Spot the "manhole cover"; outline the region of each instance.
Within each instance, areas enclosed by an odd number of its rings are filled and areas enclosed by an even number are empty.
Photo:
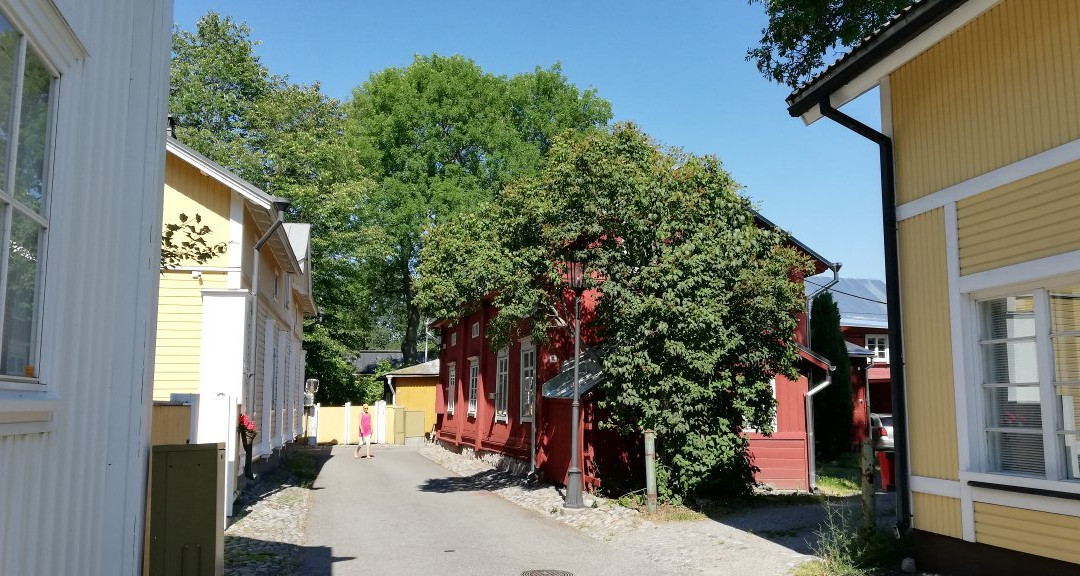
[[[521,576],[575,576],[570,572],[559,570],[542,569],[540,570],[528,570],[523,572]]]

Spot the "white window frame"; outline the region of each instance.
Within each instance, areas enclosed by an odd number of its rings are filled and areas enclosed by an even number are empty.
[[[535,399],[537,366],[537,351],[535,345],[529,337],[521,341],[519,372],[519,385],[520,389],[519,404],[519,423],[534,422],[536,398]],[[530,367],[526,363],[527,355],[531,355],[531,376],[528,372]],[[531,402],[531,414],[528,410]]]
[[[456,367],[456,362],[450,362],[448,365],[446,410],[448,414],[453,415],[456,407],[456,384],[457,380]]]
[[[887,334],[866,334],[865,336],[864,343],[866,348],[874,352],[874,359],[889,363],[889,342]],[[880,357],[878,354],[877,344],[872,344],[873,341],[880,341],[883,347]]]
[[[480,322],[474,322],[471,326],[471,338],[475,338],[479,337],[480,333]]]
[[[457,331],[455,330],[450,332],[449,345],[450,346],[452,347],[457,345]]]
[[[467,415],[471,417],[475,417],[477,413],[478,398],[477,400],[479,376],[479,359],[475,357],[470,358],[468,389],[468,410]]]
[[[496,367],[496,377],[494,421],[508,423],[508,401],[509,379],[509,352],[508,348],[503,348],[497,352]]]
[[[1080,480],[1067,479],[1066,454],[1059,431],[1064,427],[1054,383],[1054,359],[1051,334],[1050,295],[1056,287],[1076,285],[1080,277],[1071,282],[1054,279],[1029,282],[1004,288],[994,288],[966,294],[965,321],[965,367],[969,375],[966,385],[973,421],[968,422],[968,445],[972,455],[971,469],[962,475],[962,479],[983,481],[1028,488],[1040,488],[1080,493]],[[992,467],[993,458],[987,437],[988,412],[983,385],[984,378],[981,347],[981,321],[977,302],[1022,294],[1032,294],[1034,303],[1036,346],[1042,426],[1042,439],[1045,470],[1043,476],[996,471]]]

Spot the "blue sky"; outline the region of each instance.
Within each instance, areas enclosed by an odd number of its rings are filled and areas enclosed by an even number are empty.
[[[567,77],[581,88],[590,87],[612,103],[615,120],[632,120],[659,142],[698,154],[715,154],[769,219],[830,260],[843,262],[842,276],[883,279],[883,265],[877,146],[825,119],[809,127],[788,116],[784,100],[790,90],[765,80],[745,58],[746,49],[756,42],[765,23],[764,8],[741,0],[704,0],[670,5],[653,1],[437,1],[378,2],[237,0],[233,1],[176,0],[175,25],[191,31],[197,19],[211,9],[247,23],[260,44],[256,51],[271,71],[301,83],[320,82],[328,95],[343,100],[372,73],[390,66],[407,66],[415,54],[464,54],[489,72],[509,76],[560,62]],[[877,92],[869,93],[843,109],[873,126],[879,126]]]

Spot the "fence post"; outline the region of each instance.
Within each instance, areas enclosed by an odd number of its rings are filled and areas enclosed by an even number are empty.
[[[350,444],[350,430],[351,424],[350,420],[351,412],[351,402],[346,402],[344,405],[344,429],[343,444],[347,445]]]
[[[655,471],[655,433],[651,430],[644,431],[645,451],[646,482],[647,486],[647,511],[651,513],[656,513],[657,503],[656,476]]]
[[[860,476],[861,482],[861,492],[863,528],[869,532],[875,528],[876,522],[876,514],[873,483],[874,479],[873,450],[872,442],[869,438],[862,442],[861,451],[861,472]]]

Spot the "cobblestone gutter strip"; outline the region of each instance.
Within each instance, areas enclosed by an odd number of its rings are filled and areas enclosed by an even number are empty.
[[[225,576],[293,576],[299,573],[306,520],[311,493],[310,489],[297,486],[286,472],[276,472],[262,479],[241,497],[248,500],[239,517],[225,532]]]
[[[586,534],[600,540],[610,541],[616,536],[653,523],[642,519],[637,511],[623,507],[612,501],[590,495],[586,495],[586,509],[572,513],[565,513],[562,508],[563,496],[559,489],[549,484],[539,484],[532,486],[525,486],[522,478],[495,469],[488,463],[474,457],[455,453],[433,444],[426,444],[418,451],[424,456],[462,477],[467,482],[482,490],[486,490],[520,506],[533,510],[579,529]]]

